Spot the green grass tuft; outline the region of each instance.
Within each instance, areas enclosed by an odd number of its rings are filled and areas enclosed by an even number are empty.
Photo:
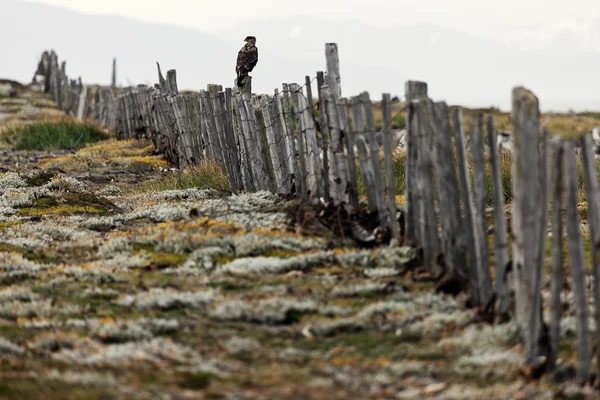
[[[2,134],[2,140],[18,150],[67,150],[80,149],[89,143],[93,143],[108,139],[109,135],[103,131],[100,127],[95,124],[68,119],[55,122],[48,122],[44,121],[32,123],[9,129]]]
[[[192,188],[222,190],[230,190],[228,179],[219,167],[214,161],[206,160],[186,169],[182,172],[178,171],[172,172],[158,180],[146,183],[138,187],[134,192],[148,192],[188,189]]]
[[[36,199],[31,207],[20,208],[19,215],[40,216],[54,214],[64,215],[81,214],[103,214],[115,207],[113,203],[106,199],[102,198],[90,193],[68,193],[59,198],[43,197]]]
[[[39,254],[23,247],[3,242],[0,242],[0,252],[19,253],[25,258],[38,263],[47,264],[53,262],[50,258],[42,254]]]

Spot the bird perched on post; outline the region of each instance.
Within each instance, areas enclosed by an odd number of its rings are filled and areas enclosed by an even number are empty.
[[[251,72],[256,65],[258,60],[258,49],[256,46],[256,38],[253,36],[247,36],[245,39],[246,44],[242,47],[238,53],[236,66],[237,80],[237,84],[239,88],[243,87],[245,83],[245,79],[249,72]]]

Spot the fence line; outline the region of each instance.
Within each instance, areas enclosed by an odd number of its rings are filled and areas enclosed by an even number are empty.
[[[392,146],[390,94],[383,93],[381,105],[383,118],[382,145],[377,138],[372,101],[367,91],[351,97],[342,97],[338,50],[336,43],[325,44],[327,71],[318,71],[315,77],[306,76],[303,84],[285,83],[271,94],[251,95],[250,82],[241,90],[212,85],[196,93],[178,93],[175,69],[167,71],[165,79],[158,64],[158,84],[153,87],[91,88],[66,76],[66,63],[59,64],[56,52],[44,52],[35,74],[44,76],[44,89],[64,112],[105,125],[123,139],[148,137],[170,163],[181,169],[207,159],[214,160],[227,176],[233,192],[266,190],[312,203],[322,200],[352,214],[369,211],[376,227],[396,243],[422,248],[423,266],[435,276],[437,289],[448,292],[469,291],[471,302],[490,322],[515,318],[526,350],[528,366],[542,364],[549,370],[556,366],[561,315],[560,294],[563,279],[562,238],[563,206],[566,210],[570,273],[576,298],[578,342],[578,377],[583,382],[590,377],[590,339],[583,255],[576,195],[575,144],[581,145],[593,249],[600,240],[600,216],[596,169],[589,132],[578,142],[557,138],[550,141],[548,132],[540,132],[538,98],[522,86],[513,89],[512,115],[514,146],[512,157],[512,212],[509,238],[504,207],[497,136],[493,117],[477,113],[471,115],[470,161],[463,125],[463,111],[457,108],[451,116],[447,103],[430,100],[426,82],[410,81],[405,84],[407,137],[405,156],[405,207],[396,205],[395,155]],[[552,229],[551,315],[549,328],[543,319],[541,294],[549,209]],[[495,273],[491,275],[485,195],[485,153],[484,124],[487,128],[493,204]],[[600,326],[600,266],[594,250],[592,256],[596,324]],[[358,175],[366,193],[366,203],[359,201]],[[318,102],[315,109],[312,86],[316,79]],[[362,239],[375,242],[377,235],[369,234]],[[595,353],[600,368],[600,346]]]

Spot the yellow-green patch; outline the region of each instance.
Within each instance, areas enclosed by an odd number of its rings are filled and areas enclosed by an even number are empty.
[[[106,199],[102,198],[90,193],[69,193],[59,197],[43,197],[35,200],[32,206],[23,208],[19,211],[20,215],[38,216],[57,214],[61,215],[80,214],[100,214],[105,213],[110,209],[114,207],[113,203]]]
[[[45,263],[43,264],[49,263],[52,261],[44,254],[32,251],[23,247],[3,242],[0,242],[0,252],[15,252],[20,254],[24,257],[32,261],[39,263]]]
[[[187,256],[183,254],[172,253],[168,252],[163,252],[155,250],[153,246],[147,244],[143,244],[135,243],[133,247],[135,253],[149,253],[151,257],[151,263],[150,268],[155,267],[153,268],[162,269],[179,265],[187,260]]]

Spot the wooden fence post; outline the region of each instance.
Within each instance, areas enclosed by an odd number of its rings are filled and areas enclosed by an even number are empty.
[[[298,143],[298,148],[300,152],[300,164],[304,163],[306,169],[308,180],[308,187],[311,197],[315,196],[317,192],[317,180],[316,176],[317,172],[315,164],[314,153],[311,153],[311,150],[316,143],[310,137],[312,131],[309,125],[310,122],[306,114],[307,107],[300,86],[295,83],[289,85],[292,95],[292,101],[294,105],[294,111],[296,122],[296,131]]]
[[[353,211],[358,210],[359,206],[358,187],[356,165],[356,159],[354,149],[354,141],[352,137],[348,112],[348,103],[346,98],[341,98],[338,105],[338,109],[341,127],[340,125],[341,132],[348,155],[347,156],[348,182],[348,194],[350,206],[351,206]]]
[[[465,231],[462,221],[460,206],[458,181],[453,160],[451,134],[448,108],[445,102],[433,102],[429,100],[432,118],[431,122],[433,134],[433,162],[439,208],[444,211],[440,213],[440,219],[443,235],[442,247],[444,252],[448,276],[457,275],[464,279],[467,275],[466,265],[467,259],[467,243]]]
[[[302,129],[298,118],[296,108],[297,108],[295,100],[293,101],[295,95],[290,85],[283,83],[283,109],[286,115],[286,122],[290,136],[290,142],[292,145],[292,153],[297,162],[298,174],[298,178],[293,180],[296,184],[296,190],[302,200],[306,200],[308,196],[306,196],[308,189],[306,181],[306,160],[304,157],[304,147],[297,132]],[[296,130],[294,131],[292,123],[292,113],[290,105],[290,91],[293,103],[294,101],[294,120],[296,124]]]
[[[545,263],[545,253],[547,238],[548,190],[547,182],[548,178],[549,159],[548,155],[549,143],[549,132],[544,130],[542,152],[540,156],[540,169],[538,187],[538,196],[539,200],[538,205],[538,227],[539,231],[538,240],[538,253],[537,257],[539,265],[534,271],[533,291],[534,295],[530,317],[530,328],[531,342],[535,343],[531,351],[532,358],[541,352],[548,355],[550,349],[547,341],[543,344],[539,342],[538,338],[545,337],[547,328],[544,324],[543,317],[543,308],[541,292],[542,290],[542,276]],[[545,346],[545,348],[538,348],[539,344]]]
[[[270,104],[270,100],[266,96],[260,97],[260,105],[265,124],[266,133],[271,162],[273,169],[275,180],[275,193],[287,194],[285,187],[285,180],[286,178],[281,164],[279,149],[276,142],[275,131],[275,124],[273,116],[271,115]]]
[[[174,69],[167,71],[166,83],[168,92],[172,95],[175,95],[179,93],[178,88],[176,76],[176,71],[177,70]]]
[[[418,230],[416,226],[416,220],[421,212],[416,197],[417,192],[415,179],[416,175],[417,150],[416,145],[416,132],[410,129],[412,117],[412,111],[410,105],[406,112],[406,124],[407,130],[405,172],[405,236],[408,243],[418,240]],[[405,85],[406,103],[409,105],[412,100],[418,98],[427,97],[427,85],[425,82],[409,81]]]
[[[542,330],[536,328],[543,325],[541,307],[534,308],[536,304],[541,304],[541,299],[535,300],[542,293],[534,291],[535,279],[542,262],[539,258],[539,211],[540,203],[539,182],[540,170],[538,141],[539,121],[539,106],[537,97],[531,92],[521,87],[513,88],[512,99],[512,110],[511,114],[514,136],[514,147],[512,155],[512,191],[513,195],[512,228],[513,244],[512,242],[516,320],[519,325],[521,334],[525,342],[527,355],[526,360],[528,364],[534,363],[542,348],[538,347]],[[532,313],[539,324],[531,325]]]
[[[117,61],[116,57],[114,57],[113,60],[112,67],[111,86],[112,89],[115,90],[117,85],[116,86],[117,75],[116,71],[117,65],[116,67]]]
[[[204,113],[204,117],[206,118],[206,122],[207,134],[210,138],[212,146],[212,151],[218,164],[225,174],[228,174],[228,170],[225,164],[225,152],[219,130],[221,126],[219,118],[216,114],[219,110],[215,110],[209,91],[201,91],[201,96]]]
[[[281,167],[285,175],[285,181],[284,181],[286,193],[291,193],[292,189],[292,184],[294,180],[298,175],[297,166],[292,150],[291,138],[288,132],[285,117],[281,103],[282,100],[278,89],[274,89],[274,94],[272,106],[273,112],[277,119],[277,123],[275,124],[276,132],[276,141],[280,157]]]
[[[491,114],[488,118],[488,140],[491,168],[492,191],[494,215],[495,262],[495,287],[497,298],[497,314],[503,319],[507,317],[509,306],[508,287],[508,283],[506,279],[506,267],[508,263],[508,251],[506,225],[506,218],[504,202],[504,194],[501,181],[500,164],[497,142],[497,133],[495,129],[494,117]]]
[[[392,120],[391,115],[391,97],[389,93],[384,93],[382,97],[383,140],[384,155],[384,159],[386,174],[386,184],[388,197],[389,219],[392,235],[397,241],[400,239],[397,221],[395,182],[393,163],[393,156],[392,141],[391,124]]]
[[[373,169],[373,165],[370,161],[368,150],[365,138],[364,131],[363,110],[359,96],[355,96],[351,98],[352,108],[353,122],[355,134],[355,140],[358,152],[361,176],[367,195],[368,206],[370,211],[373,212],[377,211],[378,202]]]
[[[563,287],[563,234],[564,230],[562,221],[564,185],[564,151],[562,142],[559,137],[555,143],[553,155],[553,165],[554,165],[552,177],[553,186],[552,223],[552,245],[551,278],[550,291],[551,295],[550,304],[550,327],[549,331],[550,343],[550,357],[548,361],[548,366],[553,370],[556,366],[556,361],[558,353],[558,347],[560,340],[560,322],[562,315],[562,305],[561,294]]]
[[[80,95],[78,104],[77,117],[78,119],[83,120],[84,118],[84,111],[86,107],[87,94],[88,90],[87,85],[83,85]]]
[[[309,151],[310,157],[315,166],[316,180],[317,187],[316,188],[316,196],[319,198],[323,197],[324,188],[322,176],[322,171],[320,153],[318,145],[314,107],[313,97],[310,76],[305,76],[306,98],[307,105],[304,116],[309,128],[309,134],[307,138],[309,139]]]
[[[478,306],[481,305],[477,264],[476,251],[473,228],[474,224],[473,196],[471,185],[463,125],[463,116],[461,108],[456,108],[453,116],[454,124],[454,137],[456,144],[456,148],[461,191],[462,193],[462,202],[464,209],[465,222],[464,226],[467,242],[468,250],[468,268],[469,284],[473,303]]]
[[[309,171],[312,170],[311,190],[312,196],[319,197],[319,190],[321,170],[321,166],[320,153],[317,141],[316,130],[312,108],[312,98],[309,104],[306,98],[300,90],[298,98],[300,105],[305,129],[304,138],[305,136],[306,146],[307,162],[310,166]]]
[[[239,133],[240,161],[242,167],[245,166],[243,177],[245,177],[245,181],[244,186],[246,191],[251,192],[255,191],[259,189],[257,184],[255,184],[256,177],[254,176],[255,164],[250,148],[249,129],[245,108],[242,102],[241,94],[235,91],[234,96]]]
[[[590,333],[588,324],[588,300],[584,266],[583,253],[580,231],[580,219],[577,210],[577,177],[574,144],[569,141],[565,141],[565,151],[566,225],[568,244],[569,263],[572,281],[572,292],[574,296],[577,320],[577,376],[580,383],[588,382],[590,377],[591,351]]]
[[[169,88],[168,87],[167,82],[164,78],[162,74],[161,68],[159,63],[157,62],[156,61],[158,72],[159,84],[161,89],[164,94],[166,94],[169,92]]]
[[[283,111],[285,118],[285,124],[287,132],[286,137],[290,147],[290,151],[292,166],[292,170],[294,174],[293,180],[297,196],[301,198],[306,191],[306,172],[300,168],[299,157],[299,153],[296,144],[292,121],[292,116],[290,104],[290,90],[287,84],[282,84],[283,92]]]
[[[588,211],[588,223],[590,228],[591,254],[592,275],[594,280],[593,293],[595,308],[594,319],[595,317],[596,327],[600,327],[600,263],[598,259],[598,248],[600,241],[600,213],[598,197],[598,186],[596,162],[594,152],[592,135],[587,132],[581,139],[583,170],[587,201]],[[596,353],[597,367],[600,372],[600,345],[596,344]],[[596,328],[595,335],[596,339],[596,343],[600,343],[600,329]]]
[[[231,88],[226,88],[224,92],[219,93],[219,98],[224,115],[225,131],[225,137],[228,151],[227,157],[232,175],[233,180],[231,183],[231,188],[233,193],[238,193],[242,183],[240,172],[241,168],[238,156],[233,123],[232,98],[233,93]]]
[[[254,122],[256,129],[256,139],[260,146],[260,154],[262,162],[264,166],[264,179],[266,179],[267,185],[267,190],[276,193],[277,187],[274,174],[273,165],[268,148],[269,147],[266,129],[268,123],[264,118],[264,116],[261,110],[261,99],[264,95],[256,95],[251,98],[250,103],[251,104],[254,117]]]
[[[478,113],[475,118],[471,118],[471,148],[474,182],[475,206],[473,231],[474,235],[474,241],[476,248],[476,259],[479,282],[479,297],[482,305],[487,305],[492,296],[492,282],[489,265],[489,253],[487,236],[486,207],[485,168],[483,137],[483,117],[481,113]]]
[[[433,175],[431,133],[431,115],[427,97],[423,97],[417,100],[412,100],[410,104],[411,122],[410,131],[417,156],[416,161],[416,170],[406,172],[414,174],[417,189],[415,199],[419,204],[416,209],[420,212],[417,218],[418,224],[416,225],[420,230],[418,237],[419,247],[422,247],[425,267],[431,270],[435,265],[434,261],[441,249],[438,232],[433,189]],[[433,270],[435,274],[441,271]]]
[[[327,67],[327,84],[332,91],[332,92],[336,105],[338,100],[342,97],[341,89],[340,67],[339,62],[338,47],[336,43],[326,43],[325,47],[325,51]]]
[[[383,181],[382,167],[379,155],[379,145],[376,138],[376,130],[371,100],[369,95],[366,91],[359,95],[365,116],[367,129],[367,136],[369,144],[371,161],[372,165],[375,187],[377,198],[376,202],[377,206],[379,223],[382,228],[389,227],[388,214],[385,205],[385,189]]]
[[[221,108],[221,103],[219,99],[219,87],[214,85],[208,85],[208,95],[212,104],[213,112],[213,116],[215,124],[217,142],[222,151],[220,152],[224,166],[223,171],[228,177],[230,181],[234,180],[233,169],[232,171],[233,164],[229,158],[230,152],[231,150],[228,148],[225,129],[226,121],[225,114],[225,110]]]
[[[323,184],[323,193],[325,202],[328,204],[331,200],[330,181],[329,177],[330,173],[330,167],[328,138],[329,134],[326,107],[326,100],[322,93],[322,88],[325,84],[324,72],[320,71],[317,74],[317,79],[319,102],[320,123],[321,135],[321,144],[323,161],[322,175],[321,173],[320,180]]]
[[[348,183],[348,177],[347,160],[344,152],[343,141],[343,133],[340,128],[340,121],[337,104],[332,90],[327,84],[322,87],[323,92],[323,96],[326,100],[328,128],[330,137],[330,146],[333,154],[334,190],[335,195],[333,199],[335,204],[343,203],[349,205],[348,199],[346,194],[346,190]]]

